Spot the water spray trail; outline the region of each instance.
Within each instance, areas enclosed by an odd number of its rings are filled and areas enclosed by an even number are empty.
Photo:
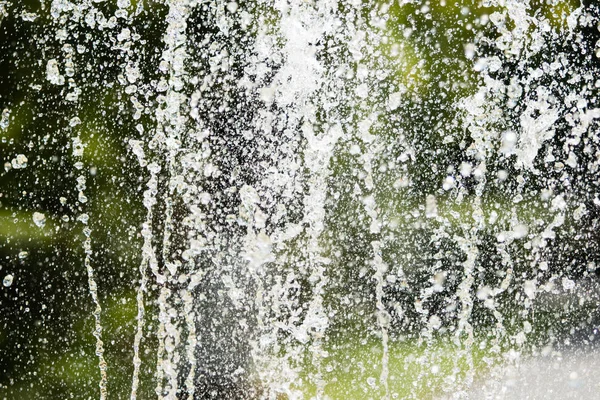
[[[143,196],[143,204],[147,211],[146,217],[142,225],[141,234],[143,238],[142,253],[142,259],[139,266],[140,284],[136,291],[137,323],[133,346],[133,368],[130,399],[135,400],[138,394],[140,369],[142,362],[140,355],[140,348],[143,335],[146,312],[144,294],[147,290],[148,280],[148,269],[150,268],[159,284],[164,282],[164,277],[158,271],[158,264],[154,247],[152,242],[154,237],[152,226],[154,212],[153,209],[157,202],[156,198],[158,191],[158,175],[161,166],[154,162],[148,164],[145,154],[143,140],[130,139],[128,143],[133,153],[137,158],[140,166],[148,171],[150,175]],[[121,0],[117,2],[118,9],[115,14],[126,21],[130,26],[122,29],[116,37],[119,43],[123,60],[121,67],[125,80],[121,83],[126,86],[125,90],[135,110],[133,120],[140,120],[144,107],[138,95],[141,91],[140,60],[144,53],[142,46],[135,47],[140,38],[133,29],[134,17],[140,14],[143,10],[143,1],[139,1],[135,13],[129,13],[130,0]],[[139,124],[135,127],[142,136],[145,132],[143,125]]]
[[[383,301],[384,297],[384,289],[385,275],[388,271],[388,267],[382,259],[382,245],[381,241],[372,241],[371,244],[373,251],[372,265],[374,270],[373,278],[376,284],[375,291],[376,305],[377,311],[376,316],[382,339],[382,350],[380,382],[384,387],[386,400],[390,398],[389,385],[389,337],[388,333],[391,316],[387,311]],[[366,173],[365,183],[366,189],[372,193],[363,199],[364,208],[371,221],[369,230],[371,234],[375,234],[379,235],[381,232],[381,223],[376,206],[373,182],[373,160],[382,147],[373,142],[368,148],[367,152],[363,156],[363,167]]]
[[[84,233],[86,237],[84,244],[84,250],[86,255],[84,261],[88,276],[88,284],[91,296],[95,306],[95,309],[93,313],[95,325],[94,336],[96,339],[96,354],[98,358],[101,377],[99,384],[100,390],[100,400],[106,400],[107,396],[107,364],[104,358],[104,347],[102,339],[102,334],[101,315],[102,309],[99,300],[97,290],[97,286],[94,275],[94,270],[91,263],[92,250],[91,247],[91,231],[88,227],[84,228]],[[87,225],[87,222],[83,222],[81,218],[78,219]],[[83,213],[80,217],[84,215]]]
[[[372,278],[375,282],[375,291],[376,311],[375,315],[381,336],[381,343],[382,349],[380,382],[384,389],[386,399],[390,399],[389,380],[389,336],[388,332],[391,317],[386,309],[384,301],[384,288],[388,267],[382,257],[382,248],[385,244],[385,237],[381,233],[383,222],[379,214],[374,172],[375,162],[384,148],[378,137],[372,134],[372,130],[381,113],[378,104],[369,103],[366,99],[368,91],[372,91],[378,89],[378,82],[373,79],[373,71],[377,71],[383,61],[376,57],[362,64],[361,72],[357,75],[355,92],[352,97],[355,107],[359,110],[356,116],[360,119],[356,131],[357,138],[363,143],[365,150],[360,159],[364,173],[362,188],[361,202],[369,222],[368,232],[382,239],[370,241],[373,254],[370,263],[374,271]],[[363,50],[372,51],[374,44],[370,40],[378,40],[378,34],[369,39],[362,38],[355,43],[355,50],[359,55]],[[359,17],[356,23],[360,26],[367,23]]]
[[[102,330],[101,317],[102,309],[99,301],[97,284],[95,280],[95,272],[92,263],[92,257],[93,253],[92,249],[91,230],[88,225],[89,219],[89,214],[83,213],[76,218],[84,225],[83,231],[85,236],[84,247],[85,256],[84,263],[88,277],[88,286],[95,308],[93,312],[95,327],[93,334],[96,339],[96,354],[99,360],[100,380],[99,384],[100,390],[100,400],[105,400],[107,397],[107,364],[104,357],[104,345],[102,339]],[[88,202],[84,192],[86,188],[86,179],[83,174],[78,176],[77,181],[78,198],[81,203]],[[84,146],[78,134],[73,140],[73,155],[77,158],[83,157]]]
[[[155,375],[157,383],[155,390],[155,392],[159,399],[163,399],[164,395],[163,381],[164,375],[164,362],[163,357],[165,349],[165,326],[164,317],[166,314],[165,306],[166,300],[162,289],[156,302],[159,304],[159,314],[158,318],[159,324],[157,333],[158,345],[156,357],[156,373]]]
[[[471,386],[473,382],[475,371],[475,367],[473,359],[474,330],[471,321],[474,299],[472,295],[473,287],[475,280],[474,274],[480,252],[478,235],[485,227],[485,220],[482,205],[482,199],[486,183],[485,174],[481,174],[479,181],[475,188],[475,196],[471,205],[473,221],[471,225],[462,227],[465,232],[463,236],[455,235],[454,240],[458,245],[462,252],[466,255],[466,259],[463,263],[463,279],[457,289],[457,296],[460,302],[460,312],[458,316],[458,324],[455,334],[455,343],[460,346],[459,357],[456,358],[455,365],[462,356],[466,356],[467,368],[465,382],[467,387]],[[475,169],[478,171],[486,171],[486,162],[484,158]],[[466,339],[461,341],[461,336],[466,334]],[[481,154],[486,155],[483,149]],[[484,146],[481,142],[477,145]]]
[[[84,226],[83,231],[85,238],[83,243],[84,255],[84,264],[88,278],[88,287],[94,306],[93,316],[94,320],[94,328],[93,335],[96,340],[96,353],[100,375],[99,387],[100,391],[100,400],[107,400],[107,365],[104,355],[104,344],[102,340],[102,330],[101,317],[102,309],[98,295],[98,289],[92,262],[93,253],[91,236],[92,232],[89,226],[89,215],[83,211],[77,216],[77,220]],[[46,77],[52,84],[63,85],[67,80],[70,93],[65,97],[76,109],[80,109],[79,96],[81,91],[74,79],[76,66],[75,59],[76,52],[74,46],[70,43],[64,43],[62,49],[64,61],[64,70],[65,76],[61,75],[57,60],[49,60],[46,67]],[[80,128],[76,128],[83,122],[78,116],[73,116],[69,122],[69,128],[77,132],[72,139],[72,149],[74,160],[80,160],[75,163],[76,170],[82,170],[84,166],[82,160],[85,146],[80,137]],[[74,12],[74,8],[83,10],[93,8],[90,0],[83,0],[71,8],[65,7],[57,2],[53,2],[51,6],[51,14],[54,21],[61,25],[61,13]],[[80,172],[76,179],[77,183],[78,201],[83,205],[89,200],[85,194],[86,184],[86,176]],[[64,41],[71,36],[75,41],[76,35],[65,28],[69,25],[61,26],[67,34],[62,36]]]
[[[459,354],[465,355],[468,368],[466,378],[467,388],[471,385],[473,381],[474,369],[472,349],[474,342],[474,336],[473,327],[470,322],[473,306],[473,299],[471,295],[472,288],[474,281],[473,275],[477,258],[479,252],[476,244],[477,240],[477,236],[472,236],[465,238],[456,236],[455,240],[467,257],[463,264],[463,280],[459,285],[457,291],[457,296],[460,301],[460,310],[458,324],[455,334],[456,343],[461,347]],[[466,340],[460,340],[463,334],[467,335]]]
[[[140,275],[140,285],[138,289],[136,298],[138,310],[137,318],[137,328],[134,340],[134,354],[133,361],[134,369],[132,379],[131,399],[136,399],[139,382],[139,372],[141,364],[140,353],[140,346],[143,333],[145,313],[144,298],[144,293],[147,289],[147,270],[149,265],[159,283],[164,282],[165,277],[159,274],[154,246],[152,242],[153,238],[152,228],[153,212],[153,208],[156,203],[156,196],[158,189],[158,180],[157,175],[160,170],[159,166],[155,163],[151,163],[147,168],[151,175],[147,185],[148,189],[144,193],[144,205],[147,209],[146,219],[142,226],[142,236],[144,240],[142,248],[142,260],[139,267]],[[130,143],[134,152],[138,157],[142,166],[146,166],[143,150],[140,142],[131,140]]]
[[[321,373],[323,356],[322,341],[328,325],[327,311],[323,303],[324,290],[328,282],[325,265],[329,262],[321,256],[322,248],[319,242],[320,236],[324,229],[325,217],[325,205],[327,193],[327,180],[329,173],[329,164],[336,144],[344,133],[340,124],[334,125],[326,131],[317,136],[310,124],[305,124],[303,131],[307,144],[304,154],[306,164],[310,172],[308,193],[304,200],[304,220],[308,227],[309,240],[308,247],[309,267],[313,272],[309,278],[313,285],[313,298],[310,303],[302,330],[313,330],[313,342],[311,346],[311,351],[313,355],[313,365],[317,370],[315,380],[317,391],[316,395],[318,399],[324,397],[325,383]]]
[[[385,399],[390,399],[389,382],[389,336],[388,332],[390,323],[391,316],[387,311],[383,302],[384,292],[384,275],[387,271],[388,267],[383,261],[381,255],[381,242],[375,240],[372,244],[374,255],[373,266],[375,270],[374,278],[376,282],[376,296],[377,318],[382,337],[382,350],[380,383],[384,385],[385,393]]]
[[[133,360],[133,364],[134,368],[132,378],[131,393],[130,398],[133,400],[137,398],[137,392],[139,384],[139,373],[141,364],[140,353],[140,346],[143,335],[144,321],[145,316],[144,295],[146,288],[148,279],[146,274],[146,270],[148,265],[148,261],[144,255],[139,267],[140,277],[140,287],[137,289],[136,300],[138,310],[136,318],[137,322],[136,332],[134,338],[134,343],[133,347],[134,351]],[[150,210],[146,216],[151,219],[152,215]]]
[[[88,225],[89,217],[88,213],[82,213],[76,219],[84,225],[83,231],[85,236],[84,245],[84,263],[88,277],[88,286],[95,308],[93,312],[95,327],[93,334],[96,339],[96,354],[99,360],[100,380],[99,384],[100,390],[100,399],[105,400],[107,397],[107,364],[104,358],[104,345],[102,339],[102,330],[101,317],[102,309],[99,301],[97,284],[95,280],[95,273],[92,264],[92,257],[93,253],[92,249],[91,230]],[[77,184],[78,198],[81,203],[87,203],[87,198],[84,192],[86,188],[86,177],[82,174],[77,177]],[[83,157],[84,146],[78,134],[73,140],[73,154],[76,159]],[[81,163],[78,164],[82,167]]]
[[[266,126],[272,118],[279,118],[284,121],[286,135],[296,131],[306,142],[306,147],[300,157],[289,144],[274,150],[279,157],[273,160],[274,168],[287,179],[278,187],[272,187],[273,178],[269,176],[256,186],[260,191],[275,192],[277,198],[297,184],[299,161],[309,171],[300,177],[308,183],[308,190],[303,199],[303,220],[306,230],[307,249],[303,251],[302,258],[308,263],[302,268],[301,273],[311,272],[309,278],[312,295],[301,324],[290,321],[280,328],[290,332],[298,343],[294,346],[290,345],[286,354],[278,363],[274,360],[267,360],[267,369],[281,369],[292,375],[296,374],[286,360],[293,359],[297,362],[304,356],[303,350],[309,341],[316,373],[313,380],[317,387],[317,399],[324,395],[324,381],[322,377],[321,366],[323,356],[322,341],[328,322],[327,312],[323,304],[323,295],[327,280],[325,266],[327,262],[321,255],[322,250],[319,241],[324,225],[329,163],[336,142],[342,133],[341,127],[331,121],[320,120],[317,111],[325,101],[336,102],[327,98],[323,90],[325,65],[317,58],[318,44],[329,29],[333,29],[332,16],[337,10],[337,1],[321,2],[317,4],[276,1],[274,7],[277,14],[276,32],[264,31],[257,35],[255,50],[259,58],[271,59],[267,64],[279,64],[283,60],[272,80],[258,76],[252,78],[269,82],[260,91],[261,99],[267,104],[275,105],[281,114],[266,112],[254,120],[256,131],[270,134],[271,127]],[[279,302],[281,291],[286,289],[277,285],[268,292],[264,291],[264,278],[258,272],[259,261],[255,259],[249,267],[254,272],[257,288],[256,305],[260,329],[267,330],[270,317],[265,313],[266,301]],[[245,248],[247,254],[257,254],[257,248],[265,247],[263,242],[272,240],[259,232],[260,226],[256,230],[249,228]],[[281,242],[298,237],[302,231],[302,227],[289,223],[280,231],[276,230],[272,237]],[[253,355],[257,364],[264,362],[265,349],[258,343]],[[271,47],[273,43],[281,43],[280,54],[265,53],[264,49]],[[284,388],[276,388],[292,396],[296,396],[288,386]],[[258,211],[258,200],[253,202],[251,213]],[[272,371],[265,371],[265,379],[271,381]],[[276,329],[262,335],[276,336]],[[268,142],[281,140],[268,138]],[[292,304],[285,305],[293,309]],[[286,286],[290,284],[286,278]]]
[[[157,383],[156,392],[158,396],[164,396],[169,399],[175,399],[178,388],[177,360],[176,353],[179,342],[179,328],[172,323],[173,313],[178,305],[170,304],[171,298],[176,298],[169,287],[170,283],[176,284],[176,276],[179,262],[171,260],[171,237],[173,230],[173,195],[178,181],[176,175],[176,158],[181,145],[180,136],[184,121],[179,110],[186,100],[186,96],[181,91],[184,85],[185,73],[184,63],[186,56],[186,26],[191,6],[196,3],[189,0],[166,0],[169,10],[167,17],[168,23],[164,37],[165,47],[159,69],[168,76],[166,81],[163,77],[162,85],[166,87],[166,93],[159,95],[159,103],[164,103],[164,107],[159,108],[156,113],[157,128],[158,134],[162,134],[163,143],[166,154],[166,161],[169,178],[165,200],[165,214],[162,245],[162,259],[166,268],[167,280],[161,288],[159,298],[159,347],[157,353]],[[165,372],[167,376],[167,386],[163,388],[163,380]],[[163,359],[165,350],[167,358]]]
[[[184,304],[184,309],[186,326],[188,330],[187,345],[186,349],[187,361],[190,366],[190,369],[185,381],[186,390],[188,395],[188,400],[195,400],[195,387],[196,359],[195,353],[197,342],[197,338],[195,320],[196,315],[194,311],[194,298],[189,290],[185,290],[181,297]]]

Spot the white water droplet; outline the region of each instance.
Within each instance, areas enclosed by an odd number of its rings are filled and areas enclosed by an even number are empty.
[[[63,75],[62,77],[59,70],[58,63],[55,59],[52,59],[47,62],[46,71],[46,76],[48,81],[55,85],[63,85],[65,80]]]
[[[88,214],[84,214],[86,213],[79,215],[76,219],[84,224],[87,224],[89,219],[89,218]]]
[[[523,286],[525,294],[529,299],[533,299],[535,298],[537,289],[535,280],[528,280],[526,281],[525,281]]]
[[[572,280],[568,278],[564,277],[562,280],[562,285],[564,290],[571,290],[575,288],[575,282]]]
[[[425,213],[427,218],[430,218],[437,217],[438,213],[436,196],[432,195],[428,195],[426,198]]]
[[[399,107],[401,103],[401,98],[402,94],[400,92],[396,92],[389,95],[388,101],[388,105],[389,109],[393,111]]]
[[[26,167],[27,165],[28,160],[26,156],[22,154],[18,154],[13,160],[12,158],[11,164],[12,168],[17,169],[21,169]]]
[[[455,186],[455,181],[454,177],[450,176],[449,176],[445,178],[445,179],[442,186],[445,191],[447,191],[451,189]]]
[[[369,93],[369,89],[367,85],[365,84],[360,84],[355,90],[355,92],[358,97],[363,99],[367,98],[367,97]]]
[[[476,49],[474,44],[473,43],[469,43],[465,45],[464,49],[466,58],[471,59],[473,59],[474,58]]]
[[[528,226],[524,224],[517,224],[513,229],[513,237],[516,239],[520,239],[526,237],[526,236],[528,232]]]
[[[76,137],[77,138],[73,138],[73,143],[72,148],[73,150],[73,154],[75,157],[79,157],[83,156],[84,146],[80,138]]]
[[[429,319],[429,324],[431,327],[431,328],[436,330],[440,328],[442,324],[441,318],[436,315],[432,315]]]
[[[11,274],[9,274],[5,276],[3,280],[3,284],[5,287],[9,287],[12,285],[13,281],[13,275]]]
[[[46,218],[45,215],[39,212],[34,212],[33,215],[33,221],[37,227],[42,227],[44,226],[46,222]]]
[[[117,40],[120,41],[124,41],[128,40],[131,36],[131,31],[127,28],[123,28],[121,32],[117,35]]]
[[[227,8],[229,12],[234,13],[237,11],[238,7],[238,3],[234,2],[230,2],[227,4]]]
[[[3,109],[0,121],[0,129],[5,129],[9,126],[10,120],[10,109],[4,108],[6,109]]]
[[[81,119],[77,117],[74,117],[70,120],[69,125],[72,127],[74,127],[80,124],[81,124]]]
[[[21,15],[22,20],[24,21],[31,22],[35,21],[38,17],[38,14],[34,13],[27,12],[23,12]]]

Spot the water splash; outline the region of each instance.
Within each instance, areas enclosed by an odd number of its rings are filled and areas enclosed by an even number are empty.
[[[130,399],[152,392],[159,398],[235,397],[278,398],[415,398],[445,394],[467,396],[483,374],[502,377],[496,365],[518,365],[523,356],[564,340],[540,315],[561,315],[588,303],[586,296],[559,312],[543,303],[544,296],[579,293],[581,280],[595,280],[596,184],[599,110],[593,106],[599,85],[596,78],[595,10],[568,2],[486,1],[477,7],[461,3],[379,2],[372,4],[352,0],[217,2],[187,0],[94,2],[56,0],[33,13],[19,7],[20,24],[52,21],[39,62],[31,93],[58,99],[63,108],[56,141],[69,150],[51,163],[73,163],[74,198],[63,192],[52,207],[30,202],[26,189],[18,195],[27,209],[15,208],[6,216],[17,225],[10,238],[36,231],[40,242],[68,230],[69,212],[84,226],[84,265],[87,272],[100,377],[100,399],[106,399],[116,345],[106,340],[101,320],[115,302],[109,286],[117,276],[97,276],[94,234],[112,233],[97,205],[96,189],[114,161],[95,166],[101,148],[118,142],[136,162],[123,168],[124,175],[136,175],[127,204],[139,204],[141,225],[128,222],[137,214],[117,216],[139,234],[136,287],[119,286],[134,302]],[[33,149],[59,145],[46,135],[36,143],[13,143],[29,104],[14,102],[3,106],[0,128],[11,148],[4,161],[6,176],[30,176],[44,163]],[[96,114],[84,108],[99,86],[111,92]],[[0,2],[2,21],[17,7]],[[112,106],[120,116],[115,122],[105,115]],[[8,274],[4,290],[16,289]],[[112,143],[107,131],[120,131]]]

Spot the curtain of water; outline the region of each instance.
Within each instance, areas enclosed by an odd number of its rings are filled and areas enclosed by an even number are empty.
[[[101,399],[111,398],[111,363],[103,343],[104,302],[112,300],[95,263],[94,218],[89,183],[95,179],[85,151],[98,132],[88,127],[82,98],[104,85],[118,88],[112,101],[125,121],[121,138],[138,163],[122,173],[137,173],[140,208],[143,212],[137,261],[129,395],[132,400],[152,394],[160,398],[392,398],[437,395],[467,396],[485,372],[500,377],[496,365],[518,364],[521,354],[538,352],[563,340],[547,315],[563,315],[537,305],[540,297],[576,292],[579,282],[593,281],[597,195],[598,143],[597,58],[585,33],[597,24],[593,7],[557,2],[487,0],[478,5],[400,1],[381,2],[257,0],[245,3],[191,0],[129,1],[54,0],[49,8],[52,23],[41,66],[46,84],[62,89],[65,120],[60,132],[69,138],[77,195],[76,218],[83,226],[83,259],[93,311]],[[83,54],[99,49],[106,39],[111,59],[92,64]],[[20,153],[5,170],[26,168],[28,159]],[[47,217],[36,211],[32,221],[42,229]],[[5,110],[0,127],[9,127],[10,110]],[[587,297],[574,302],[583,308]]]

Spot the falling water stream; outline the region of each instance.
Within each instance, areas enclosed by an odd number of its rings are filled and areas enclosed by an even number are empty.
[[[0,398],[318,399],[501,398],[520,384],[510,372],[572,359],[594,351],[600,315],[598,311],[600,116],[600,9],[591,3],[566,0],[496,0],[466,1],[254,0],[243,2],[184,0],[34,0],[22,2],[0,1],[0,66],[1,152],[5,167],[0,176],[0,271],[4,278],[0,301]],[[571,361],[585,372],[563,371],[576,398],[594,398],[585,374],[598,367],[590,361]]]

